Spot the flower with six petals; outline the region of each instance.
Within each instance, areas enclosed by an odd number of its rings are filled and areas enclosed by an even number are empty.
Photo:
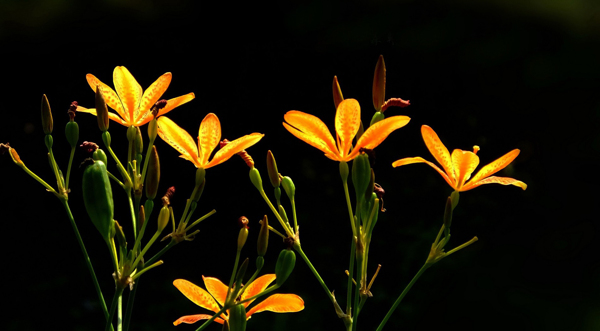
[[[173,282],[174,286],[193,302],[199,306],[217,313],[219,312],[225,301],[228,290],[227,285],[223,284],[220,280],[216,278],[203,276],[206,290],[184,279],[178,279]],[[266,311],[270,311],[280,313],[293,312],[297,312],[304,309],[304,302],[300,296],[293,294],[274,294],[252,307],[246,314],[247,320],[255,313]],[[276,278],[275,274],[267,274],[258,278],[250,284],[241,296],[241,301],[252,297],[264,291]],[[206,314],[184,315],[172,323],[177,326],[182,323],[191,324],[201,320],[207,320],[213,316]],[[218,323],[223,324],[229,317],[227,313],[223,313],[214,320]],[[252,300],[242,304],[247,308],[254,300]]]
[[[360,127],[361,122],[360,117],[360,104],[354,99],[345,99],[339,103],[336,113],[335,123],[335,127],[337,139],[337,145],[327,127],[320,119],[315,116],[296,110],[288,111],[284,116],[285,122],[283,124],[286,129],[295,136],[312,146],[324,152],[326,157],[336,161],[345,162],[350,161],[360,154],[361,149],[373,149],[383,142],[391,132],[406,125],[411,119],[406,116],[393,116],[376,123],[368,128],[357,141],[356,146],[352,147],[352,140],[356,135]]]
[[[114,69],[113,76],[113,81],[116,91],[101,81],[91,74],[86,75],[87,82],[95,92],[97,85],[104,96],[107,105],[116,111],[116,113],[110,112],[108,114],[110,119],[118,123],[127,127],[134,126],[139,127],[149,122],[153,117],[151,111],[152,106],[157,102],[166,90],[171,82],[172,76],[170,72],[166,73],[161,76],[147,89],[144,92],[139,84],[125,66],[118,66]],[[177,107],[196,98],[193,92],[188,94],[167,100],[167,105],[159,111],[158,116],[165,114]],[[96,115],[96,110],[78,106],[77,111],[89,113]]]
[[[515,149],[496,160],[485,166],[470,180],[471,175],[479,163],[479,158],[476,154],[480,147],[475,146],[473,152],[456,149],[450,154],[433,129],[426,125],[423,125],[421,130],[424,141],[427,147],[436,160],[441,164],[444,170],[441,169],[433,163],[425,160],[420,157],[403,158],[392,163],[393,167],[416,163],[426,163],[440,173],[447,183],[456,191],[460,192],[470,190],[484,184],[496,183],[504,185],[514,185],[520,187],[524,190],[528,187],[525,183],[512,178],[504,177],[490,176],[501,170],[511,163],[520,153],[520,149]]]
[[[219,150],[209,162],[209,157],[221,139],[221,128],[219,119],[215,114],[209,113],[201,122],[197,139],[197,145],[189,134],[167,117],[162,117],[158,118],[158,135],[166,142],[181,153],[181,157],[192,162],[198,168],[202,168],[207,169],[224,162],[237,153],[257,143],[264,135],[260,133],[253,133],[239,138],[230,142]]]

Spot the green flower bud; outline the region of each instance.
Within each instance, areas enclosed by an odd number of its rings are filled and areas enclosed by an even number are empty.
[[[95,102],[97,118],[99,127],[102,132],[106,132],[109,127],[109,122],[108,109],[100,87],[98,84],[96,87],[96,95]]]
[[[268,247],[269,234],[268,221],[267,215],[266,214],[263,218],[258,238],[257,247],[257,251],[259,256],[261,257],[265,255]]]
[[[151,120],[148,125],[148,133],[149,139],[150,141],[154,141],[156,139],[158,128],[158,126],[156,118],[155,118]]]
[[[246,324],[247,320],[245,308],[243,304],[238,304],[229,309],[229,331],[246,331]]]
[[[279,287],[285,282],[293,270],[295,265],[296,257],[294,251],[287,249],[283,249],[280,253],[276,265],[275,273],[276,275],[276,283]]]
[[[121,247],[125,248],[127,243],[126,244],[126,240],[124,232],[122,228],[116,220],[115,220],[113,225],[114,227],[115,232],[115,236],[117,239],[117,241]]]
[[[79,128],[77,122],[71,121],[66,124],[65,130],[65,134],[68,142],[72,148],[76,147],[77,145],[78,140],[79,136]]]
[[[103,150],[99,148],[95,150],[92,155],[93,160],[98,161],[102,161],[106,166],[107,162],[107,157]]]
[[[380,121],[384,119],[385,118],[385,114],[384,116],[383,112],[377,111],[379,112],[375,112],[370,123],[370,127],[371,126]]]
[[[160,178],[160,164],[159,157],[157,151],[156,146],[153,146],[150,157],[148,167],[145,184],[146,196],[149,199],[154,199],[156,196],[159,184]]]
[[[286,176],[282,178],[282,182],[281,182],[284,189],[290,200],[293,200],[295,196],[295,186],[291,178],[287,176]]]
[[[143,151],[143,139],[141,134],[141,130],[138,128],[140,127],[136,127],[136,132],[134,144],[134,150],[135,154],[141,154]]]
[[[52,133],[53,129],[53,120],[50,106],[47,98],[45,94],[44,94],[42,98],[41,106],[42,126],[45,134],[48,135]]]
[[[242,227],[239,232],[238,236],[237,247],[238,251],[242,251],[241,250],[245,244],[248,236],[248,228],[246,227]]]
[[[257,168],[251,168],[249,174],[250,179],[253,184],[259,191],[263,191],[262,180],[260,173]]]
[[[162,232],[164,228],[168,225],[170,218],[170,213],[169,209],[167,205],[163,205],[159,213],[158,222],[158,226],[157,231],[158,233]]]
[[[270,149],[267,153],[267,166],[269,177],[271,183],[274,188],[278,188],[280,186],[281,180],[280,180],[276,162],[274,157]]]
[[[457,191],[453,191],[450,196],[452,200],[452,209],[453,211],[456,207],[459,201],[459,192]]]
[[[369,161],[367,153],[362,153],[353,160],[352,171],[352,179],[355,190],[357,201],[364,199],[364,195],[366,191],[370,181],[371,177],[371,170]]]
[[[82,185],[83,199],[86,210],[92,221],[104,239],[108,241],[113,224],[114,207],[113,202],[112,191],[105,163],[98,160],[84,170]]]

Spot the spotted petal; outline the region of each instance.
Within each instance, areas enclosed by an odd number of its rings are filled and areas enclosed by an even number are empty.
[[[242,295],[241,299],[244,300],[262,292],[276,279],[276,274],[266,274],[256,279],[250,284],[248,285],[246,289]],[[245,307],[251,304],[252,301],[245,303]]]
[[[182,154],[181,157],[194,163],[198,168],[202,165],[198,162],[197,147],[190,135],[184,130],[167,117],[160,117],[158,120],[158,127],[159,125],[158,134],[162,139]]]
[[[173,322],[173,325],[176,326],[182,323],[191,324],[195,323],[200,320],[207,320],[213,317],[211,316],[213,315],[202,314],[199,314],[195,315],[189,315],[180,317],[180,318]],[[220,324],[224,323],[223,319],[217,317],[214,321]]]
[[[125,113],[127,113],[128,122],[133,123],[134,119],[136,119],[139,112],[139,105],[142,95],[142,88],[128,70],[123,66],[118,66],[114,69],[113,76],[113,80],[117,94],[118,94],[124,108]]]
[[[128,114],[125,113],[122,106],[121,101],[116,93],[112,88],[101,81],[91,74],[87,74],[86,77],[87,82],[94,92],[96,91],[96,87],[97,85],[101,87],[103,96],[107,105],[111,108],[115,110],[120,117],[127,122],[129,119]]]
[[[152,106],[157,102],[167,89],[170,84],[172,77],[172,75],[169,71],[161,76],[151,85],[144,92],[140,103],[138,107],[139,111],[135,118],[135,122],[138,123],[150,115],[149,112]]]
[[[287,112],[284,116],[284,120],[288,123],[283,123],[284,127],[291,133],[298,138],[329,155],[337,155],[339,154],[334,140],[328,128],[318,117],[299,111],[292,110]]]
[[[186,280],[182,279],[176,279],[173,283],[176,288],[190,300],[199,306],[212,311],[218,313],[220,309],[216,302],[213,298],[207,291],[192,283]]]
[[[221,127],[220,122],[217,116],[213,113],[208,113],[205,117],[201,122],[198,135],[199,159],[201,165],[205,165],[208,164],[208,160],[212,152],[219,143],[221,136]]]
[[[349,160],[355,158],[359,153],[361,148],[373,149],[383,142],[390,133],[406,125],[410,120],[410,118],[406,116],[392,116],[378,122],[368,128],[359,139],[353,151],[349,156]]]
[[[335,128],[338,138],[338,149],[342,158],[345,158],[349,154],[353,139],[359,130],[361,122],[360,118],[361,114],[360,110],[360,106],[357,100],[353,99],[344,99],[339,105],[336,112],[335,124]]]
[[[226,285],[222,283],[219,279],[212,277],[203,277],[204,283],[207,290],[222,307],[225,301],[228,289]]]
[[[434,157],[442,166],[452,183],[456,183],[456,179],[450,154],[448,150],[445,146],[441,141],[438,136],[432,128],[424,124],[421,129],[422,135],[426,145],[429,150]],[[451,184],[452,188],[456,186],[455,184]]]
[[[109,119],[110,119],[122,125],[127,126],[129,125],[116,114],[111,112],[108,112]],[[84,107],[78,106],[76,110],[76,111],[81,112],[93,114],[95,116],[97,116],[97,113],[95,109],[89,109]]]
[[[515,149],[494,161],[483,167],[478,172],[468,184],[472,182],[474,183],[482,179],[492,175],[505,168],[509,164],[519,155],[520,151],[519,149]]]
[[[252,133],[252,134],[241,137],[229,143],[219,150],[212,159],[209,163],[204,166],[205,169],[215,166],[226,161],[234,155],[241,151],[246,149],[250,147],[260,141],[264,135],[259,133]]]
[[[481,185],[495,183],[503,185],[514,185],[526,190],[527,186],[525,183],[512,178],[504,177],[491,176],[478,181],[477,182],[471,181],[466,185],[462,187],[461,191],[465,191],[470,190],[477,187]]]
[[[435,164],[420,157],[411,157],[409,158],[404,158],[396,161],[392,163],[392,167],[397,167],[410,164],[419,163],[426,163],[437,171],[451,187],[455,188],[453,183],[449,178],[444,171],[443,171],[436,165]]]
[[[460,189],[463,185],[470,177],[472,173],[479,163],[479,157],[475,153],[468,151],[464,151],[459,149],[455,149],[452,153],[451,158],[452,158],[453,166],[456,177],[456,188]]]
[[[250,317],[252,314],[264,311],[270,311],[280,313],[296,312],[300,311],[304,309],[304,303],[301,297],[297,295],[293,294],[274,294],[266,299],[259,303],[247,312],[247,317]]]

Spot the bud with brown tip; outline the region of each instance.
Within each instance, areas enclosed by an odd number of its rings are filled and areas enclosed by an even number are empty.
[[[149,199],[154,199],[156,196],[159,184],[160,178],[160,164],[159,157],[157,151],[156,146],[153,146],[150,157],[146,179],[145,187],[146,191],[146,197]]]
[[[96,87],[96,92],[95,103],[98,123],[99,127],[102,132],[106,132],[109,127],[109,122],[108,109],[100,87],[98,84]]]
[[[50,106],[47,98],[45,94],[44,94],[42,98],[41,106],[42,126],[45,134],[51,134],[53,130],[53,120]]]

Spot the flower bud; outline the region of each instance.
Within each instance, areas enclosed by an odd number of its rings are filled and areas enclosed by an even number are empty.
[[[251,168],[249,174],[250,179],[253,184],[259,191],[263,191],[262,180],[260,173],[257,168]]]
[[[274,188],[278,188],[279,187],[281,182],[280,180],[276,162],[274,157],[271,151],[269,150],[268,149],[267,156],[267,166],[269,177],[271,183]]]
[[[276,283],[279,287],[285,282],[293,270],[295,265],[296,257],[294,251],[287,249],[283,249],[280,253],[276,265],[275,273],[276,275]]]
[[[156,118],[155,118],[151,120],[148,125],[148,133],[149,139],[151,142],[155,140],[157,135],[158,128],[158,124]]]
[[[268,247],[269,234],[268,219],[266,214],[261,222],[261,226],[258,238],[257,247],[257,251],[259,256],[261,256],[261,257],[265,255]]]
[[[160,166],[159,157],[157,151],[156,146],[153,146],[150,157],[148,167],[145,184],[146,196],[149,199],[154,199],[156,196],[159,184],[160,178]]]
[[[50,106],[47,98],[45,94],[44,94],[42,98],[41,106],[42,126],[45,134],[48,135],[52,133],[53,129],[53,120]]]
[[[108,109],[100,87],[99,85],[96,85],[96,93],[95,102],[97,118],[99,127],[102,132],[106,132],[109,127],[109,122]]]
[[[137,128],[136,126],[136,132],[134,144],[134,150],[135,154],[141,154],[143,151],[143,141],[141,133],[141,131],[138,126]]]
[[[332,87],[333,97],[336,110],[340,103],[344,100],[340,86],[337,79],[337,76],[334,76]]]
[[[378,61],[376,65],[373,82],[372,94],[373,98],[373,103],[375,110],[379,112],[385,100],[385,88],[386,78],[385,76],[386,72],[384,60],[382,55],[380,55]]]
[[[20,157],[15,149],[9,147],[9,152],[12,159],[14,163],[20,166],[22,166],[25,164],[21,161]]]
[[[237,244],[237,250],[241,252],[241,250],[245,244],[248,236],[248,228],[247,223],[248,225],[248,219],[244,216],[243,216],[238,219],[238,223],[240,224],[241,228],[239,232]]]
[[[170,217],[170,212],[168,206],[169,205],[163,205],[159,213],[158,222],[157,232],[159,233],[163,231],[163,230],[168,224]]]
[[[112,191],[105,163],[98,160],[84,170],[82,185],[82,189],[84,204],[87,212],[93,223],[99,231],[104,239],[108,240],[111,231],[113,227],[113,221],[114,209]]]
[[[376,111],[371,120],[370,125],[371,126],[380,121],[384,119],[385,117],[386,116],[382,113],[384,112]]]
[[[290,200],[294,200],[295,194],[295,186],[291,178],[287,176],[283,177],[281,182],[284,189]]]
[[[114,224],[115,236],[117,239],[117,241],[121,247],[126,247],[126,240],[124,232],[122,228],[116,220],[114,220]]]

